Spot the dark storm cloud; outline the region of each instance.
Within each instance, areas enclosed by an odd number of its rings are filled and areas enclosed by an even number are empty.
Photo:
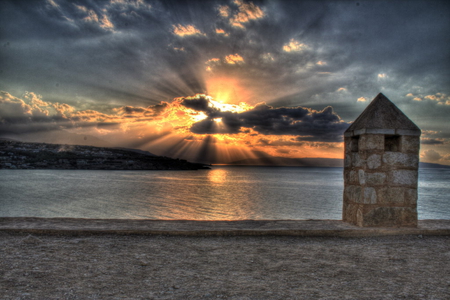
[[[190,100],[184,100],[180,103],[189,108],[206,113],[208,117],[200,122],[194,123],[190,129],[192,133],[203,134],[234,134],[242,132],[248,127],[263,135],[289,135],[300,136],[297,140],[310,141],[335,142],[342,141],[342,134],[348,128],[349,124],[342,121],[338,115],[334,113],[332,107],[327,107],[321,111],[312,110],[304,107],[276,108],[263,104],[258,105],[251,110],[240,113],[219,110],[210,106],[208,99],[203,98]]]
[[[198,95],[197,97],[193,99],[189,99],[185,98],[181,101],[181,104],[186,107],[197,111],[201,111],[211,115],[216,112],[218,112],[218,109],[214,108],[211,104],[207,97],[202,95]]]

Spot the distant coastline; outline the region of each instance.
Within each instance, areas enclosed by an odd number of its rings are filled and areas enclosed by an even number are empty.
[[[181,159],[176,159],[163,156],[158,156],[146,151],[136,149],[88,146],[82,145],[74,145],[26,142],[0,138],[0,169],[70,169],[93,170],[188,170],[209,169],[210,164],[194,163]],[[296,167],[343,167],[343,159],[319,158],[296,158],[274,157],[263,157],[261,158],[238,160],[219,165],[238,166],[274,166],[281,167],[285,166]],[[432,163],[419,162],[419,168],[450,168],[450,166]]]
[[[319,158],[297,158],[275,157],[264,157],[262,158],[251,159],[247,159],[236,161],[230,162],[226,165],[243,166],[281,166],[304,167],[343,167],[344,163],[343,159]],[[419,168],[450,168],[450,166],[446,165],[431,163],[419,162]]]
[[[111,148],[87,146],[38,143],[29,143],[7,140],[0,140],[0,169],[70,169],[93,170],[189,170],[208,169],[207,165],[196,163],[192,163],[185,160],[153,155],[149,152],[131,149],[117,148]]]

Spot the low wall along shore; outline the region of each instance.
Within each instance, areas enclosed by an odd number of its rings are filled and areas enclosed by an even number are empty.
[[[95,235],[108,234],[131,235],[166,235],[189,236],[259,236],[270,235],[279,236],[334,237],[356,237],[402,235],[450,235],[450,220],[419,220],[417,228],[399,227],[361,227],[337,220],[255,220],[233,221],[200,221],[178,220],[151,220],[99,219],[46,218],[0,218],[0,232],[15,234],[35,234],[58,235]]]

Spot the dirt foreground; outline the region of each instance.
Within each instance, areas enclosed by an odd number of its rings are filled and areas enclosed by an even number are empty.
[[[0,299],[450,299],[450,236],[424,236],[418,235],[350,238],[340,237],[259,236],[229,236],[223,237],[131,235],[88,235],[68,236],[23,234],[0,231]]]

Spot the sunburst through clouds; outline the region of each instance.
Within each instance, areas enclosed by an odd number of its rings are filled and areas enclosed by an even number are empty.
[[[450,107],[450,91],[447,83],[448,71],[441,67],[449,61],[445,53],[448,31],[445,17],[440,13],[450,8],[446,1],[389,4],[389,15],[382,3],[377,1],[341,2],[276,1],[262,2],[238,0],[200,1],[107,0],[103,1],[84,1],[41,0],[29,2],[22,0],[0,1],[1,45],[2,66],[0,72],[0,137],[29,141],[137,148],[161,155],[208,163],[224,163],[253,158],[342,158],[342,134],[376,94],[383,92],[423,129],[422,158],[426,161],[450,164],[450,134],[446,125]]]

